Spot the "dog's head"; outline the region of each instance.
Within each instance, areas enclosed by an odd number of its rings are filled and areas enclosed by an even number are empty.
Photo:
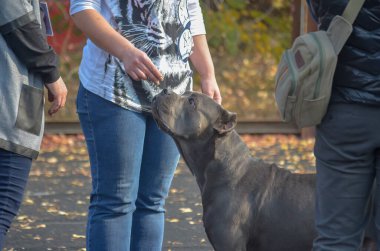
[[[236,124],[236,114],[228,111],[223,108],[212,99],[206,95],[196,92],[187,92],[181,96],[174,93],[168,90],[164,90],[154,98],[152,105],[152,110],[153,116],[160,128],[174,137],[177,137],[187,139],[197,138],[203,135],[220,134],[225,134],[233,130]]]

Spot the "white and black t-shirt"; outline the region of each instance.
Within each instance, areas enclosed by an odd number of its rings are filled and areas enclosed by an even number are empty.
[[[191,53],[193,44],[193,35],[205,34],[205,30],[201,11],[198,0],[81,0],[71,0],[71,15],[86,9],[95,9],[118,31],[138,48],[146,53],[164,76],[164,80],[158,85],[151,81],[135,81],[127,75],[121,61],[98,47],[89,40],[85,46],[79,72],[80,79],[85,88],[94,93],[123,107],[137,111],[150,111],[151,99],[165,87],[179,94],[192,89],[192,73],[187,59]]]

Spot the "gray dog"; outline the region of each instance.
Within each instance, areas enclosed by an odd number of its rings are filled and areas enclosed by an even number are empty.
[[[234,130],[236,123],[236,115],[224,109],[210,98],[200,93],[189,92],[181,96],[169,91],[165,90],[154,98],[152,107],[153,115],[159,127],[173,137],[188,167],[195,176],[201,192],[203,208],[203,220],[206,233],[214,249],[218,251],[243,251],[247,250],[264,251],[308,251],[312,249],[312,242],[316,235],[314,226],[315,186],[315,174],[294,174],[273,164],[269,164],[252,157],[250,151]],[[370,239],[366,239],[362,250],[376,250],[374,244]]]

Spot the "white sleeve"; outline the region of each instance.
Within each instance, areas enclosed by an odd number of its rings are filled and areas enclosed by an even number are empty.
[[[93,9],[98,11],[99,12],[100,12],[101,0],[70,0],[70,15],[72,15],[78,12],[89,9]]]
[[[199,0],[188,0],[188,9],[191,23],[191,27],[190,28],[192,36],[206,34],[206,29],[205,29],[203,17],[201,8],[199,4]]]

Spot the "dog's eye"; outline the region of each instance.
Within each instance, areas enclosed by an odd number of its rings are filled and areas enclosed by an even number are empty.
[[[189,104],[192,106],[193,106],[194,109],[196,106],[195,99],[191,97],[188,99]]]

